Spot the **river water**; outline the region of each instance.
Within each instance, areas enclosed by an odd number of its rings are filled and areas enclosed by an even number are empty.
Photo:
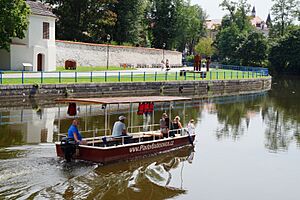
[[[66,132],[71,120],[65,116],[66,108],[55,105],[39,106],[37,102],[33,102],[31,107],[24,107],[0,108],[0,199],[130,199],[134,200],[147,199],[195,199],[212,200],[216,199],[229,200],[245,200],[262,199],[266,200],[299,199],[298,189],[300,181],[300,125],[300,81],[296,79],[284,79],[282,80],[273,80],[272,91],[243,95],[203,99],[173,105],[172,116],[179,115],[183,124],[186,125],[189,119],[194,118],[196,122],[196,136],[194,152],[189,146],[155,156],[120,162],[103,166],[98,164],[78,161],[70,164],[56,157],[54,143],[58,139],[57,135],[59,126],[61,133]],[[97,129],[103,129],[103,108],[95,106],[87,107],[80,107],[80,130]],[[143,117],[129,114],[127,109],[120,107],[112,109],[109,120],[110,127],[121,113],[132,120],[131,125],[140,125],[148,122]],[[149,119],[151,123],[157,123],[162,113],[169,110],[170,105],[157,105],[154,118]]]

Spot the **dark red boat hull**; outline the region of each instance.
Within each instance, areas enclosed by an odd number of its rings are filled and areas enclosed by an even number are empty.
[[[76,157],[76,159],[101,163],[106,163],[129,159],[140,156],[144,156],[158,153],[171,150],[179,147],[187,145],[191,145],[190,140],[194,141],[196,135],[191,135],[189,140],[189,136],[170,138],[165,139],[138,143],[123,145],[116,146],[112,147],[97,147],[81,145],[79,147],[79,156]],[[57,156],[64,157],[63,153],[60,146],[60,143],[56,143],[56,148]]]

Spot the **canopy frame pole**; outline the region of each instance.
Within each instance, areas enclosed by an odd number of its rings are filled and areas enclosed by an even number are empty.
[[[57,131],[58,141],[60,140],[59,136],[60,138],[60,102],[58,105],[58,133]]]
[[[110,109],[110,105],[109,103],[107,110],[107,121],[108,119],[107,124],[107,129],[105,131],[105,135],[106,137],[107,133],[110,121],[110,114],[109,113]],[[110,134],[112,134],[111,132]]]
[[[182,102],[184,103],[183,108],[183,127],[185,127],[187,126],[185,126],[186,122],[186,114],[185,116],[186,110],[186,101]],[[180,134],[183,135],[183,128],[182,129]]]
[[[108,116],[107,110],[107,106],[106,104],[104,108],[105,110],[105,136],[107,136],[106,132],[107,128]]]
[[[155,105],[153,101],[152,104],[153,102],[153,106],[152,119],[152,124],[154,125],[154,124],[155,118],[154,120],[155,116],[155,106],[154,108]],[[150,131],[154,131],[154,126],[151,126],[150,127]]]
[[[172,111],[171,113],[172,109],[172,101],[170,101],[169,108],[169,126],[168,137],[169,139],[169,133],[171,128],[172,120]]]
[[[87,108],[88,110],[87,105],[86,103],[85,110],[85,131],[87,131],[87,120],[88,122],[87,117]]]
[[[132,110],[133,112],[133,110],[132,106],[133,108],[132,103],[130,103],[129,106],[129,114],[128,118],[129,118],[128,122],[128,126],[132,127],[134,125],[132,125],[133,123],[132,118],[131,118],[133,115]],[[132,128],[131,129],[131,134],[132,132]]]
[[[134,116],[132,112],[133,112],[133,103],[130,103],[130,110],[131,112],[130,119],[131,133],[133,132],[133,118]]]

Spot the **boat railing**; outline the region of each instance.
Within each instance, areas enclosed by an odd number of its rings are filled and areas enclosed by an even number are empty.
[[[170,137],[179,136],[183,136],[187,134],[187,128],[180,128],[178,129],[172,129],[168,131],[168,137],[169,137],[172,136]]]
[[[137,132],[141,132],[154,131],[156,126],[158,131],[159,130],[160,124],[152,124],[150,125],[145,125],[135,126],[131,126],[127,127],[127,132],[133,132],[133,130]]]
[[[99,138],[98,139],[102,137],[107,135],[111,135],[111,129],[96,129],[92,130],[88,130],[80,131],[80,132],[86,141],[87,140],[91,140],[95,139]],[[67,137],[68,133],[59,133],[58,136],[61,137]]]

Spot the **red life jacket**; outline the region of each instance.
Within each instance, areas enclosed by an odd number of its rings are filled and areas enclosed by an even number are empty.
[[[151,113],[154,111],[154,103],[152,101],[150,104],[149,102],[149,107],[148,112]]]
[[[76,116],[77,112],[76,105],[76,103],[69,103],[68,110],[67,109],[67,114],[70,116]]]
[[[137,114],[138,115],[143,115],[144,111],[144,103],[139,103]]]

